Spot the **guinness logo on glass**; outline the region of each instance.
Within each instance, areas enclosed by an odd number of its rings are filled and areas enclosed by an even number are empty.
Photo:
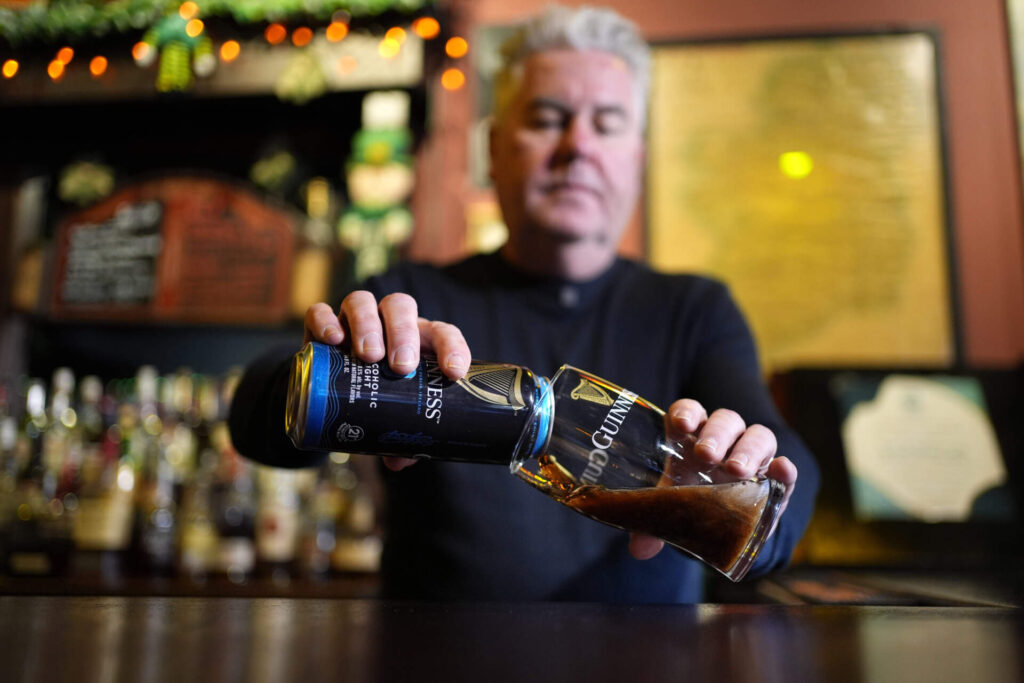
[[[465,377],[456,383],[469,393],[482,401],[503,406],[509,406],[516,409],[522,408],[526,405],[522,395],[521,382],[523,367],[501,364],[483,364],[472,366]]]
[[[598,385],[582,377],[579,384],[570,394],[572,400],[584,400],[601,405],[607,406],[611,406],[615,400],[602,388]]]

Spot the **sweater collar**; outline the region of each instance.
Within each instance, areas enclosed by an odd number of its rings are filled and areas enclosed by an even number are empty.
[[[496,280],[504,285],[515,288],[531,298],[533,303],[564,314],[586,309],[603,294],[608,286],[624,268],[627,262],[622,257],[617,257],[608,268],[596,277],[583,281],[573,281],[561,278],[541,276],[525,271],[510,263],[497,251],[487,257],[493,264]]]

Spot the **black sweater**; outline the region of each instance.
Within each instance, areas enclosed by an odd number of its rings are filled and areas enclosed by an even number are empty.
[[[810,519],[818,484],[817,466],[799,438],[782,422],[761,379],[754,342],[742,316],[723,285],[705,277],[659,274],[640,264],[620,259],[600,277],[582,284],[540,279],[521,273],[495,254],[474,257],[444,268],[406,263],[367,284],[378,296],[401,291],[416,298],[421,317],[454,323],[463,331],[475,359],[521,364],[550,377],[564,362],[585,369],[629,389],[665,409],[677,398],[695,398],[710,412],[719,407],[734,409],[750,424],[760,423],[774,430],[779,442],[779,454],[788,456],[799,469],[799,481],[786,513],[750,573],[753,577],[784,565]],[[427,599],[531,600],[579,600],[641,603],[696,602],[702,595],[701,565],[668,547],[651,561],[636,561],[627,552],[627,533],[587,520],[518,480],[503,467],[430,461],[396,473],[386,472],[388,532],[382,564],[384,591],[388,597]],[[270,352],[248,369],[232,406],[231,432],[240,453],[267,464],[296,467],[318,463],[324,455],[293,450],[283,433],[284,390],[291,348]]]

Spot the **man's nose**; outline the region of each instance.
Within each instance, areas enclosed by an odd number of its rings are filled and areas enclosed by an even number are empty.
[[[596,140],[596,133],[589,121],[584,116],[577,114],[568,121],[563,129],[559,144],[559,151],[561,155],[573,158],[590,155],[593,151],[594,144]]]

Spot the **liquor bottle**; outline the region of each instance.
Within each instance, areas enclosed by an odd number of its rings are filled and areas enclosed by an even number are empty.
[[[0,384],[0,567],[6,566],[8,539],[16,508],[14,504],[17,479],[17,464],[15,456],[15,450],[18,434],[18,426],[16,418],[11,414],[6,386]]]
[[[106,581],[117,580],[123,575],[132,526],[134,473],[129,465],[122,466],[120,429],[116,421],[115,398],[105,393],[101,380],[95,376],[85,376],[80,383],[77,425],[72,438],[78,442],[81,454],[79,467],[73,490],[77,499],[73,519],[72,533],[75,544],[74,570],[77,575],[96,577]]]
[[[340,485],[339,478],[340,470],[346,466],[340,463],[341,458],[348,458],[347,454],[333,453],[319,470],[316,481],[302,502],[299,561],[302,572],[309,577],[320,579],[325,578],[331,568],[331,558],[336,546],[338,523],[347,502],[347,491]]]
[[[257,495],[252,466],[235,451],[231,444],[227,426],[224,422],[218,420],[210,428],[209,446],[204,450],[204,459],[211,459],[217,464],[213,492],[213,513],[219,540],[217,564],[218,570],[234,583],[244,582],[255,573],[257,562]],[[279,529],[275,526],[269,533],[264,535],[264,542],[274,546],[274,540],[267,541],[267,535],[272,536]],[[269,553],[275,557],[274,562],[278,562],[279,554]],[[285,564],[288,558],[280,558]]]
[[[371,573],[379,570],[383,542],[379,531],[376,511],[378,506],[375,498],[374,485],[371,476],[375,469],[365,456],[342,454],[331,454],[339,464],[333,473],[337,486],[346,492],[346,503],[338,520],[336,542],[331,558],[332,568],[336,571],[346,573]]]
[[[136,374],[136,392],[138,419],[131,433],[130,446],[133,461],[138,464],[139,477],[135,496],[134,551],[136,570],[146,575],[169,575],[174,571],[176,556],[176,502],[174,496],[174,471],[167,459],[162,438],[163,424],[157,410],[158,384],[156,368],[144,365]]]
[[[300,517],[300,479],[302,471],[271,468],[263,466],[256,466],[258,489],[255,535],[257,556],[257,573],[278,582],[287,582],[295,573],[295,563],[298,541]]]
[[[181,500],[179,519],[179,573],[196,581],[205,581],[209,575],[216,573],[218,566],[219,539],[213,511],[212,492],[215,477],[216,463],[215,459],[207,457],[200,459],[192,475],[186,483]]]
[[[44,453],[44,443],[49,423],[47,418],[45,381],[33,378],[27,384],[25,417],[15,443],[14,458],[18,471],[13,503],[15,513],[9,528],[4,566],[9,573],[21,575],[60,575],[66,571],[72,550],[68,520],[61,500],[55,496],[63,462],[58,460],[59,451],[54,450]]]
[[[197,447],[195,431],[196,420],[193,409],[193,374],[188,368],[181,368],[177,372],[162,379],[160,409],[162,424],[161,440],[166,460],[170,467],[175,500],[180,502],[184,486],[193,474],[196,463]]]

